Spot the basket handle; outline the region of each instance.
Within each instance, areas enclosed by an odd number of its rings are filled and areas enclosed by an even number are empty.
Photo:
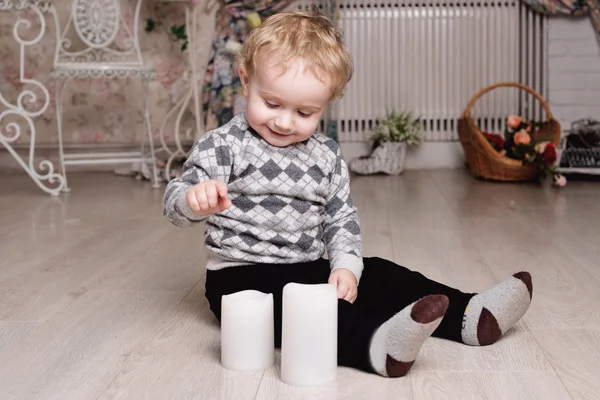
[[[548,120],[554,119],[549,106],[539,93],[533,89],[527,86],[517,82],[499,82],[486,87],[482,89],[473,96],[469,102],[463,114],[466,117],[470,117],[470,113],[476,101],[486,93],[490,91],[499,87],[516,87],[526,91],[533,95],[541,104],[547,114]]]

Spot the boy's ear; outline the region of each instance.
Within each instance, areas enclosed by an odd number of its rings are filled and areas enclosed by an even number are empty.
[[[238,74],[240,78],[241,84],[242,82],[243,94],[245,96],[247,96],[248,90],[248,77],[247,73],[245,69],[241,64],[238,68]]]

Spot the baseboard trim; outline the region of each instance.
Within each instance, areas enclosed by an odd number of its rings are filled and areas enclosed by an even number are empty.
[[[139,151],[141,144],[128,144],[103,143],[99,144],[70,144],[65,146],[65,152],[89,153],[96,152],[124,152]],[[59,169],[59,156],[57,144],[45,143],[36,146],[34,164],[37,168],[42,160],[48,160],[53,163],[55,169]],[[11,172],[22,170],[20,165],[8,151],[4,147],[0,147],[0,171]],[[66,172],[95,171],[114,171],[116,167],[127,165],[127,163],[116,164],[76,165],[69,165]],[[21,145],[13,147],[16,153],[28,164],[29,147]],[[157,155],[160,158],[167,159],[168,155],[159,151]],[[171,149],[175,149],[177,144],[171,143],[165,143]],[[193,143],[182,143],[182,146],[191,146]]]
[[[410,146],[407,151],[405,169],[409,170],[430,169],[452,169],[464,167],[465,160],[463,151],[459,141],[453,141],[451,142],[424,142],[417,146]],[[342,142],[340,145],[344,158],[348,161],[354,158],[369,154],[371,149],[369,143],[365,142],[360,142],[346,143]]]
[[[408,147],[405,169],[446,169],[463,168],[465,161],[463,151],[459,142],[425,142],[417,146]],[[342,142],[340,146],[346,160],[368,154],[370,150],[370,144],[366,142]],[[96,152],[101,151],[133,151],[139,149],[139,145],[81,145],[77,146],[70,146],[69,150]],[[36,149],[36,158],[35,162],[36,168],[41,160],[50,160],[58,169],[58,150],[56,146],[47,145]],[[0,147],[0,169],[4,171],[21,170],[21,167],[6,149]],[[113,171],[118,164],[103,164],[99,165],[77,165],[69,166],[67,171]],[[29,149],[25,147],[15,149],[22,158],[27,161]]]
[[[139,151],[139,145],[123,145],[95,146],[83,145],[81,146],[72,146],[65,150],[70,152],[75,151],[79,153],[94,152],[98,152],[135,151]],[[47,145],[46,146],[36,147],[35,152],[34,167],[38,170],[40,161],[47,160],[54,164],[55,171],[59,171],[59,161],[58,146]],[[22,171],[22,167],[6,149],[2,147],[0,150],[0,170],[9,173]],[[114,171],[116,167],[125,165],[127,164],[96,164],[94,165],[71,165],[67,167],[67,172],[94,171]],[[23,159],[27,165],[29,160],[29,148],[25,147],[18,147],[13,150]]]

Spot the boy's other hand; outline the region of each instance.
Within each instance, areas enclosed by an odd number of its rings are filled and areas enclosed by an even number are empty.
[[[231,200],[227,196],[228,190],[227,185],[223,182],[215,180],[208,180],[195,185],[188,190],[186,197],[187,204],[194,213],[202,216],[211,214],[221,212],[232,206]]]
[[[355,275],[351,271],[346,269],[341,268],[333,271],[329,278],[328,283],[333,285],[337,288],[338,298],[343,299],[351,303],[355,301],[357,297],[357,281]]]

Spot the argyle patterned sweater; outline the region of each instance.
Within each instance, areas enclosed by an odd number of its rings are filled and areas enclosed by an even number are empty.
[[[183,167],[181,177],[171,180],[165,191],[163,213],[170,222],[179,227],[189,227],[206,219],[205,245],[209,251],[208,270],[259,263],[286,264],[313,261],[327,254],[332,269],[345,268],[353,272],[359,282],[363,268],[361,234],[357,213],[350,194],[348,170],[337,143],[323,134],[315,134],[308,140],[285,147],[276,147],[269,144],[249,126],[244,114],[235,117],[222,127],[210,131],[197,141]],[[223,212],[206,216],[198,216],[187,206],[186,193],[193,185],[209,179],[222,181],[227,184],[232,206]]]

